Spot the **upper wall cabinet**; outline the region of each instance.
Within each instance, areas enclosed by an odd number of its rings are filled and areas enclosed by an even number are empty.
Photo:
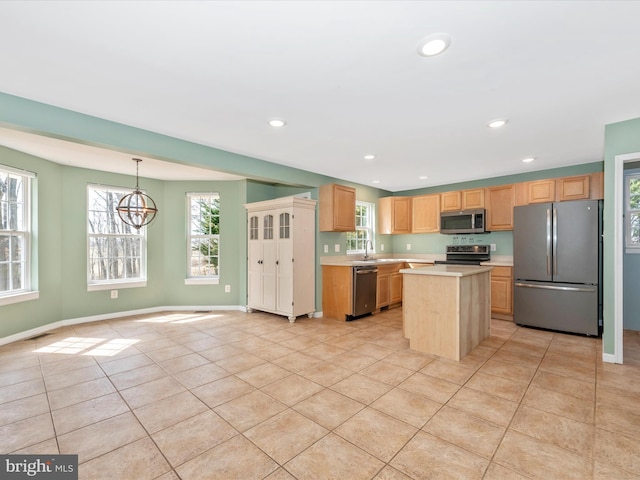
[[[486,229],[490,231],[513,230],[513,209],[515,202],[515,186],[511,184],[486,188],[485,193],[487,216]]]
[[[356,192],[354,188],[336,184],[328,184],[319,186],[319,225],[320,231],[347,232],[351,232],[356,230],[355,225]]]
[[[430,195],[421,195],[412,198],[412,233],[432,233],[439,232],[440,228],[440,194],[432,194]]]
[[[473,189],[469,190],[446,192],[440,194],[440,199],[441,211],[452,211],[470,209],[481,208],[485,208],[484,189]]]
[[[463,210],[468,209],[485,208],[485,193],[484,189],[474,189],[472,190],[464,190],[461,192],[462,208]]]
[[[406,234],[411,233],[412,213],[412,197],[385,197],[378,200],[378,225],[381,234]]]
[[[556,179],[548,179],[546,180],[540,180],[527,182],[527,204],[551,202],[555,201],[556,193]]]
[[[583,176],[567,177],[556,179],[557,199],[559,201],[590,199],[590,175],[581,175]]]
[[[440,194],[440,201],[441,211],[453,211],[462,209],[462,204],[460,191],[453,191],[451,192],[445,192]]]

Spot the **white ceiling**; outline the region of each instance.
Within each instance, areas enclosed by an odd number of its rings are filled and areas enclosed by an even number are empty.
[[[640,2],[634,1],[468,1],[258,1],[102,2],[0,1],[0,91],[218,148],[359,183],[397,191],[603,160],[604,124],[640,117]],[[423,36],[444,31],[453,39],[446,53],[429,59],[418,55],[416,49]],[[58,161],[69,156],[56,145],[42,145],[40,156]],[[498,131],[485,126],[494,118],[509,118],[509,124]],[[268,118],[285,118],[287,125],[277,131],[267,125]],[[24,149],[17,139],[0,131],[0,144],[13,141],[13,148]],[[537,160],[525,165],[520,159],[533,155]],[[131,173],[130,154],[121,159]],[[373,162],[362,159],[368,152],[377,155]]]

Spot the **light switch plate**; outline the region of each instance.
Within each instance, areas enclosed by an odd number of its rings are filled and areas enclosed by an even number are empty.
[[[110,298],[113,299],[117,299],[118,297],[118,290],[111,290],[110,293]]]
[[[340,252],[340,244],[335,244],[334,247],[334,252],[336,252],[336,253]]]
[[[412,245],[408,243],[406,246],[407,251],[410,251],[412,246]]]
[[[225,293],[230,293],[231,291],[231,285],[225,285]]]
[[[496,244],[492,244],[494,243],[490,244],[490,250],[492,251],[496,251]]]

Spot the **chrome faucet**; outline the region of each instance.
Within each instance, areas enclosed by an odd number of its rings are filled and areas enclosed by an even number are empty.
[[[370,246],[372,251],[373,251],[373,245],[371,240],[366,240],[365,243],[365,249],[364,260],[368,260],[369,256],[368,251],[368,246]]]

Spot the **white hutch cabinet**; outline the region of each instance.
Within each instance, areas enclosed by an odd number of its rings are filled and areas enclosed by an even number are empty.
[[[248,294],[247,309],[250,313],[254,309],[287,316],[290,322],[294,322],[297,316],[307,314],[310,318],[315,310],[315,215],[316,201],[299,197],[284,197],[276,199],[246,204],[248,220]]]

